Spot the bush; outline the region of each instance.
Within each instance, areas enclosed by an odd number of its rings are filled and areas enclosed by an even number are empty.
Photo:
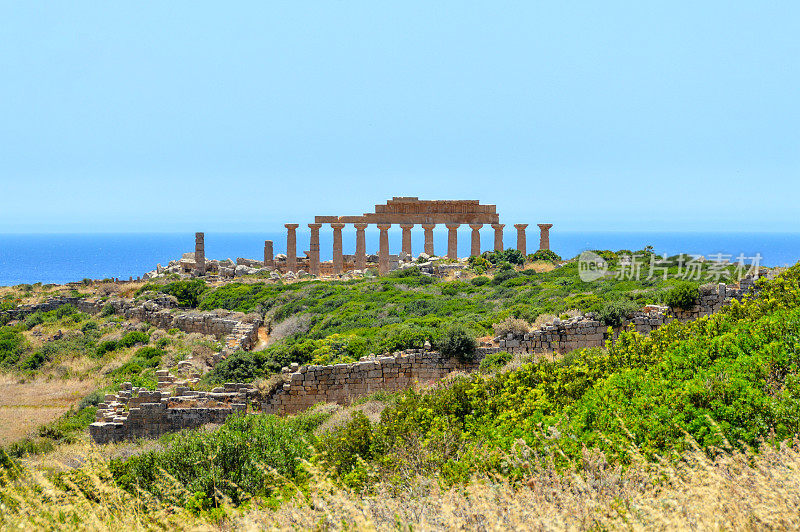
[[[15,365],[19,361],[20,357],[25,350],[26,341],[23,335],[18,332],[8,328],[4,328],[0,330],[0,367],[9,367]]]
[[[492,283],[496,285],[508,280],[518,277],[520,274],[508,263],[503,263],[498,269],[497,273],[495,273]]]
[[[632,301],[626,300],[613,300],[605,303],[597,313],[599,320],[609,326],[617,327],[634,312],[639,309],[639,305]]]
[[[518,250],[509,248],[503,251],[488,251],[483,253],[482,257],[487,260],[492,264],[497,265],[506,262],[513,264],[522,265],[525,261],[525,256]]]
[[[102,317],[109,317],[115,314],[115,311],[113,306],[109,303],[109,304],[104,305],[100,313],[101,318]]]
[[[85,335],[91,331],[95,331],[98,330],[98,324],[94,321],[89,321],[82,325],[81,330]]]
[[[38,325],[44,323],[45,319],[44,315],[40,310],[27,316],[23,322],[23,326],[27,331]]]
[[[490,282],[491,281],[488,277],[484,276],[477,276],[470,280],[470,283],[474,286],[482,286]]]
[[[78,312],[76,308],[70,304],[66,305],[62,305],[55,310],[55,314],[57,318],[61,319],[65,317],[70,316]]]
[[[496,336],[505,336],[509,333],[519,336],[529,332],[532,326],[527,321],[509,316],[501,322],[492,325],[492,327]]]
[[[665,296],[665,304],[670,307],[688,310],[696,303],[699,297],[699,291],[696,285],[688,281],[684,281],[674,287],[667,292]]]
[[[470,361],[474,359],[477,343],[475,339],[471,337],[464,328],[456,325],[447,330],[443,337],[439,340],[438,347],[443,355],[450,358],[456,358],[461,361]]]
[[[540,250],[528,255],[528,260],[532,262],[537,261],[559,262],[563,259],[561,257],[551,250]]]
[[[139,331],[130,331],[123,336],[118,342],[118,347],[121,348],[131,347],[137,344],[147,344],[149,341],[149,335],[143,332]]]
[[[513,355],[505,351],[502,351],[488,354],[480,363],[479,370],[484,373],[490,373],[498,371],[513,359]]]
[[[227,382],[250,382],[264,375],[264,371],[262,366],[262,362],[256,353],[244,351],[236,351],[220,362],[207,374],[207,379],[210,384],[221,384]]]
[[[115,351],[118,347],[118,342],[114,340],[107,340],[98,344],[96,351],[97,356],[101,357],[107,353]]]

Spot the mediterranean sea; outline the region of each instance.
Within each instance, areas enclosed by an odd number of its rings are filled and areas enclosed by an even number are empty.
[[[194,233],[114,233],[54,234],[0,234],[0,287],[25,283],[62,283],[86,278],[99,279],[115,277],[123,279],[134,278],[180,257],[182,253],[194,250]],[[565,258],[573,257],[588,249],[636,250],[650,244],[658,254],[676,254],[682,252],[710,257],[717,254],[729,255],[733,261],[741,254],[749,258],[760,254],[762,266],[789,266],[800,260],[800,233],[606,232],[554,231],[550,234],[551,248]],[[256,259],[263,258],[263,240],[274,240],[274,254],[285,252],[286,236],[284,231],[256,233],[205,233],[206,257],[219,259],[243,257]],[[331,259],[332,231],[323,227],[320,235],[322,260]],[[459,233],[459,256],[468,256],[470,247],[470,229],[465,226]],[[447,245],[446,229],[434,231],[434,241],[437,254],[445,254]],[[353,253],[355,246],[355,231],[349,226],[344,231],[344,254]],[[538,248],[539,230],[534,224],[528,228],[527,241],[529,253]],[[378,233],[376,229],[367,230],[367,253],[377,253]],[[390,252],[398,253],[401,245],[400,229],[390,229]],[[423,249],[423,232],[418,226],[412,234],[412,246],[415,254]],[[487,225],[482,231],[482,250],[491,249],[494,233]],[[298,230],[298,256],[309,247],[309,232]],[[516,230],[506,226],[505,247],[516,247]]]

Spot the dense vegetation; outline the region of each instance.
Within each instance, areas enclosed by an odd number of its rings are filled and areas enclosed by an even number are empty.
[[[510,358],[505,353],[488,360],[479,373],[450,380],[425,393],[411,390],[392,398],[376,423],[357,411],[347,423],[327,431],[313,431],[325,415],[313,412],[280,420],[270,416],[230,420],[217,434],[192,433],[171,438],[168,450],[149,451],[126,461],[114,462],[114,476],[131,489],[138,474],[145,480],[138,485],[155,493],[159,488],[148,468],[159,466],[191,486],[198,498],[211,504],[223,483],[226,496],[241,501],[252,495],[270,495],[288,480],[303,484],[305,471],[281,461],[275,449],[293,457],[309,457],[344,484],[368,491],[375,481],[387,481],[400,488],[414,475],[434,476],[447,483],[461,483],[477,472],[498,473],[512,479],[524,477],[537,462],[546,461],[568,468],[583,460],[585,448],[601,450],[615,462],[627,464],[633,453],[646,460],[668,459],[695,442],[711,454],[734,448],[756,447],[759,441],[777,443],[800,433],[800,266],[793,267],[776,280],[761,285],[760,297],[727,307],[722,312],[688,323],[673,322],[646,337],[628,331],[606,349],[576,350],[563,359],[530,361],[510,371],[494,371]],[[267,480],[264,468],[274,468],[280,475]],[[235,483],[224,484],[223,478],[235,479]],[[250,440],[261,442],[249,448]]]

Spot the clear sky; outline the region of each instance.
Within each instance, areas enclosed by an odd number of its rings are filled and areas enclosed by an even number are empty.
[[[0,232],[55,231],[269,231],[287,222],[309,223],[315,214],[360,214],[393,196],[418,196],[425,199],[478,199],[496,205],[504,223],[551,222],[569,230],[800,230],[800,1],[377,2],[292,0],[247,2],[0,2]]]

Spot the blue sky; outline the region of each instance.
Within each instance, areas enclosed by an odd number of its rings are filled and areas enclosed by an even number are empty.
[[[497,205],[504,223],[549,222],[568,230],[800,231],[800,2],[789,2],[354,2],[0,2],[0,232],[57,231],[270,231],[287,222],[309,223],[315,214],[359,214],[393,196],[410,195],[430,199],[477,199]]]

